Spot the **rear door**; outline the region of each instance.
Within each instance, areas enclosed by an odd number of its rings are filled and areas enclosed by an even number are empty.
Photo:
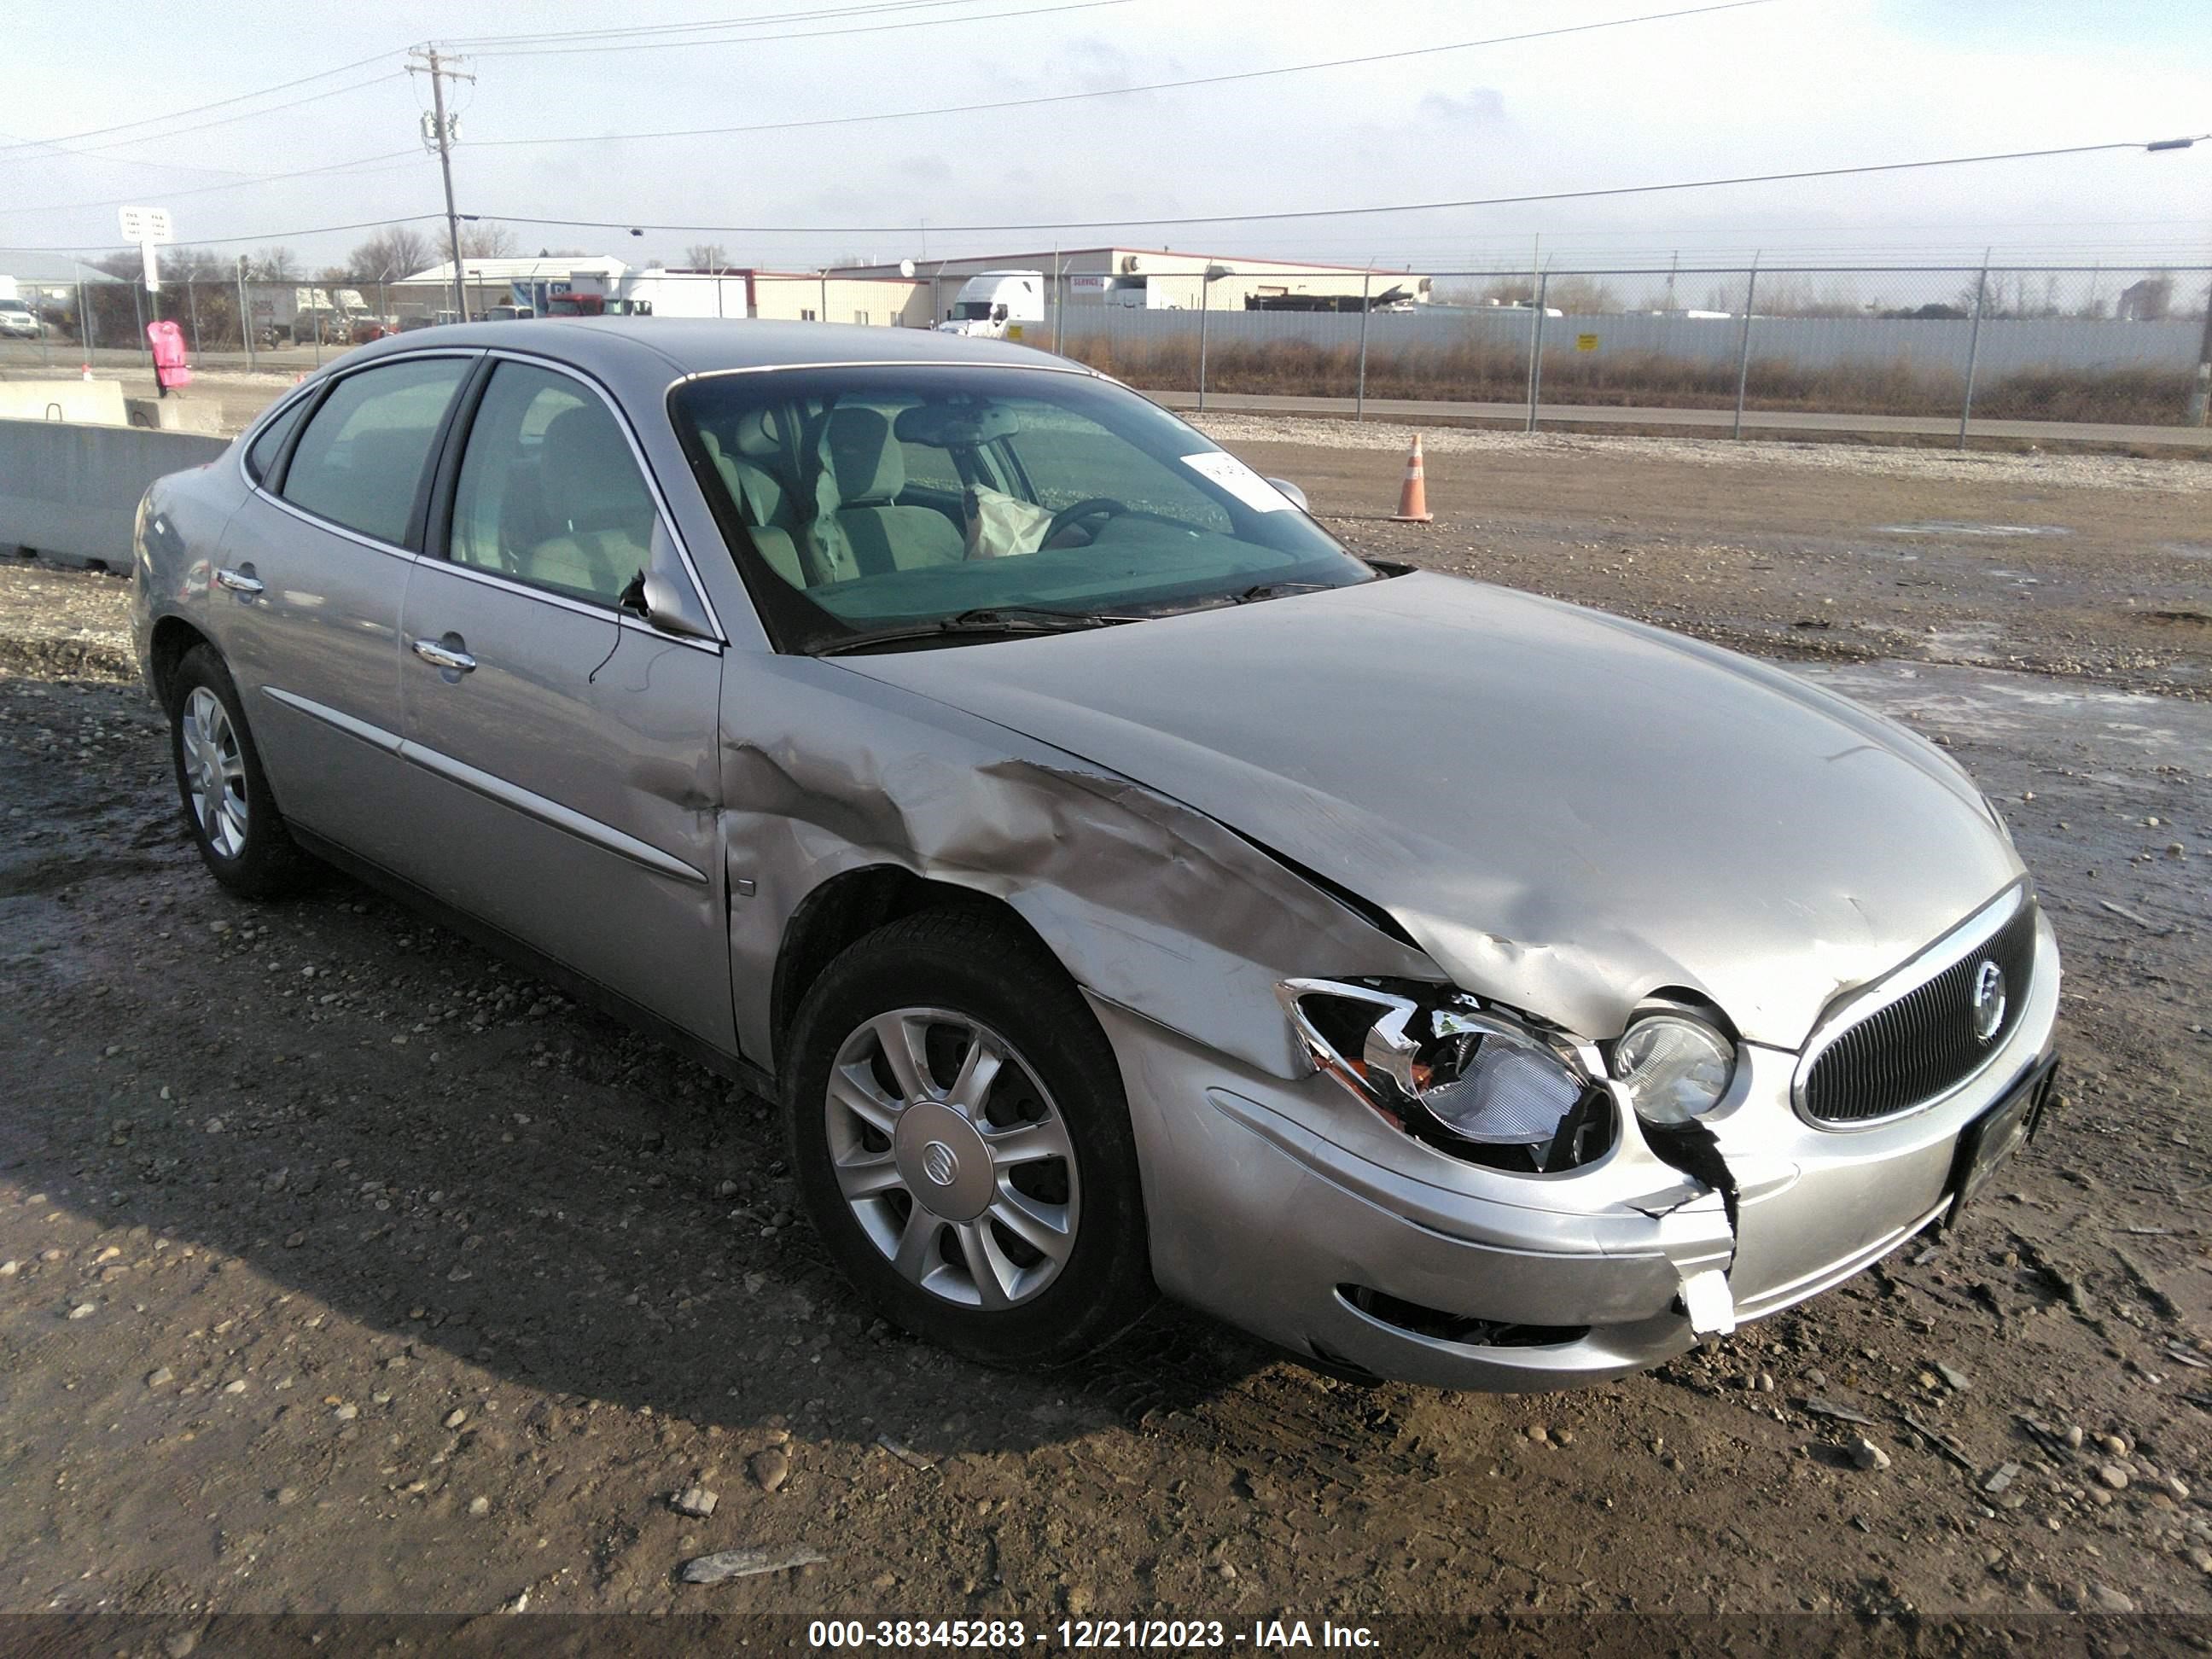
[[[439,466],[425,557],[411,569],[403,613],[400,684],[410,800],[423,831],[406,872],[437,895],[724,1050],[734,1046],[719,828],[716,740],[722,646],[665,633],[623,609],[622,595],[641,573],[667,578],[708,632],[719,632],[669,527],[668,515],[615,404],[592,383],[544,362],[497,354]]]
[[[426,513],[430,458],[478,353],[442,353],[384,361],[346,375],[271,422],[243,458],[253,490],[228,526],[210,597],[216,606],[235,611],[216,632],[234,678],[249,699],[248,717],[276,794],[289,819],[380,862],[406,831],[387,809],[401,769],[398,628],[404,589]]]

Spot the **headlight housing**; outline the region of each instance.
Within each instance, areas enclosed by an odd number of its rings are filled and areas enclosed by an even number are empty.
[[[1441,986],[1289,979],[1277,987],[1278,997],[1314,1064],[1395,1127],[1455,1157],[1524,1173],[1554,1172],[1592,1161],[1615,1139],[1613,1106],[1595,1052],[1528,1016]]]
[[[1613,1047],[1611,1071],[1641,1119],[1657,1125],[1679,1125],[1702,1117],[1720,1103],[1733,1080],[1736,1057],[1734,1043],[1711,1024],[1691,1016],[1670,1012],[1650,1014],[1632,1022]]]

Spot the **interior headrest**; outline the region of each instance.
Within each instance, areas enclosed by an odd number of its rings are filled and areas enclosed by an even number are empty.
[[[787,450],[784,424],[778,411],[768,408],[745,411],[738,419],[732,434],[737,453],[755,459],[781,457]]]
[[[836,410],[829,422],[826,441],[838,494],[846,506],[886,501],[896,495],[905,483],[902,453],[893,438],[890,419],[874,409],[857,406]]]
[[[553,519],[574,531],[647,527],[624,524],[643,513],[649,524],[651,508],[628,447],[604,411],[586,405],[565,410],[548,424],[544,434],[540,470],[542,493]]]

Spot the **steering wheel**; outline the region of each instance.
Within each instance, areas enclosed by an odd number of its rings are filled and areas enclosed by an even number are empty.
[[[1064,532],[1085,519],[1103,515],[1108,516],[1128,514],[1131,510],[1125,503],[1112,498],[1097,497],[1082,500],[1054,513],[1039,544],[1048,545]]]

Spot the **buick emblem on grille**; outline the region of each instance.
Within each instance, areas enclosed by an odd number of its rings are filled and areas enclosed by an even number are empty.
[[[1974,976],[1972,1008],[1972,1027],[1977,1040],[1985,1044],[1993,1040],[2001,1026],[2008,1006],[2005,975],[2001,966],[1994,960],[1984,959]]]
[[[921,1162],[923,1172],[931,1182],[940,1187],[951,1185],[958,1172],[958,1160],[953,1150],[943,1142],[932,1140],[924,1147]]]

